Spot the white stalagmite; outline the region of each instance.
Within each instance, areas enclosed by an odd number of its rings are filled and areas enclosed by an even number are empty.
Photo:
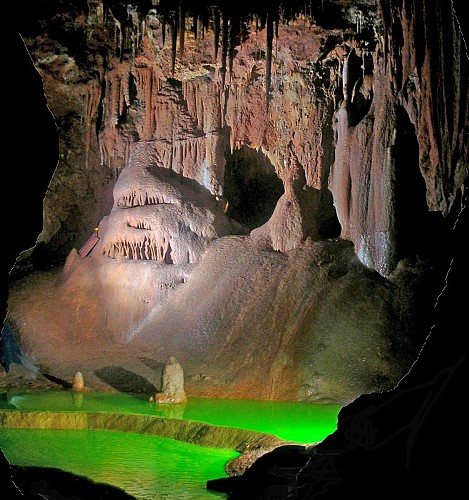
[[[184,387],[184,372],[182,367],[178,361],[171,355],[167,360],[163,371],[162,382],[162,391],[157,393],[154,398],[157,403],[183,403],[187,402],[187,398]]]
[[[72,386],[73,391],[83,391],[85,388],[84,380],[83,376],[81,372],[76,372],[74,375],[73,379]]]

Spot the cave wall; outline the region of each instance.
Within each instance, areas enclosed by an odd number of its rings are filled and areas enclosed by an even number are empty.
[[[467,173],[467,127],[468,91],[463,39],[451,7],[420,0],[416,2],[382,2],[329,2],[341,8],[334,18],[335,28],[321,26],[321,11],[298,12],[290,18],[276,8],[248,19],[223,7],[208,19],[188,5],[182,31],[176,7],[161,12],[147,4],[126,7],[116,2],[84,2],[72,9],[56,7],[49,25],[27,31],[23,36],[43,79],[49,105],[60,129],[60,159],[44,203],[44,228],[38,240],[63,261],[68,252],[84,242],[98,221],[111,209],[113,185],[137,143],[150,154],[158,156],[164,166],[204,184],[212,194],[223,196],[225,153],[246,146],[263,151],[269,157],[286,189],[270,229],[277,250],[292,249],[308,236],[317,237],[322,212],[312,200],[330,190],[344,238],[353,241],[361,261],[387,277],[400,259],[416,251],[400,242],[399,220],[403,209],[400,194],[406,183],[399,172],[418,171],[425,181],[425,204],[429,210],[448,214]],[[284,231],[287,217],[282,205],[294,206],[295,229]],[[415,154],[400,156],[402,140],[413,143]]]
[[[344,238],[354,240],[360,260],[387,276],[400,259],[416,251],[417,247],[403,249],[404,236],[398,224],[407,217],[414,218],[414,228],[427,224],[421,209],[404,211],[403,193],[412,171],[419,171],[425,182],[426,189],[425,198],[428,210],[439,211],[447,215],[467,173],[467,142],[464,138],[467,122],[468,101],[467,66],[459,56],[463,40],[451,9],[422,2],[404,2],[401,7],[392,3],[381,2],[378,7],[382,26],[382,45],[367,62],[366,56],[351,52],[345,60],[343,81],[344,99],[337,114],[336,135],[337,140],[336,159],[331,178],[331,188],[336,198]],[[423,204],[422,193],[415,180],[415,188],[406,195],[412,197],[416,206]],[[439,33],[441,37],[437,44],[431,33]],[[367,77],[373,81],[372,88],[366,86]],[[366,104],[366,96],[372,100],[371,105]]]
[[[442,274],[427,279],[428,268],[444,269],[448,256],[439,254],[467,175],[467,64],[462,56],[464,43],[452,8],[422,0],[414,2],[327,1],[303,11],[305,4],[235,12],[226,6],[154,4],[92,0],[72,4],[38,2],[25,23],[23,38],[42,77],[46,96],[59,128],[59,161],[44,201],[44,225],[35,247],[18,260],[9,303],[10,322],[21,332],[22,341],[54,375],[66,377],[80,368],[96,387],[104,387],[96,377],[111,361],[149,377],[142,355],[157,359],[169,352],[187,367],[191,394],[348,402],[360,393],[389,388],[402,376],[420,347]],[[227,183],[235,164],[247,180],[256,168],[276,177],[277,199],[260,225],[240,224],[232,211],[235,190]],[[434,41],[430,33],[445,29],[444,47]],[[249,168],[238,166],[258,156]],[[247,203],[263,193],[250,192]],[[51,342],[62,347],[51,351]]]
[[[146,143],[150,154],[159,155],[164,166],[198,181],[216,195],[223,194],[224,154],[229,141],[231,151],[246,146],[265,151],[285,186],[285,198],[295,206],[300,223],[287,242],[272,233],[277,249],[293,248],[307,236],[317,236],[317,225],[305,220],[315,203],[300,202],[300,190],[331,190],[343,237],[352,241],[362,262],[387,276],[404,256],[396,220],[400,211],[398,171],[419,170],[425,182],[425,198],[428,209],[448,214],[467,173],[467,120],[468,102],[467,67],[462,57],[463,41],[451,7],[427,2],[331,2],[342,7],[335,29],[320,27],[320,11],[288,19],[274,10],[247,22],[238,14],[224,10],[206,20],[188,5],[183,31],[178,24],[177,9],[163,11],[164,16],[147,4],[125,8],[117,2],[89,2],[61,12],[58,5],[46,30],[23,34],[42,77],[49,104],[60,128],[60,152],[58,168],[45,199],[43,231],[38,241],[47,245],[53,255],[66,256],[72,247],[82,243],[95,225],[110,208],[112,186],[136,144]],[[401,134],[410,135],[418,152],[412,157],[399,158]]]

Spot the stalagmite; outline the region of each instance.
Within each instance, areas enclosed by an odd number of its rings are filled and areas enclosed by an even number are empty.
[[[162,390],[163,391],[156,393],[154,400],[158,403],[183,403],[187,402],[187,398],[184,387],[184,372],[182,367],[176,359],[171,355],[167,360],[163,371],[162,382]]]
[[[76,372],[73,378],[72,387],[73,391],[83,391],[85,388],[83,376],[81,372]]]

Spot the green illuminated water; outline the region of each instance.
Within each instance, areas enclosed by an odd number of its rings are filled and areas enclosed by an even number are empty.
[[[318,405],[310,403],[202,398],[190,398],[186,405],[159,405],[126,394],[94,393],[76,393],[64,390],[56,391],[26,391],[9,390],[3,398],[3,408],[8,406],[26,410],[47,410],[101,412],[154,415],[165,417],[201,421],[216,425],[248,429],[273,434],[282,439],[289,440],[304,444],[317,442],[335,431],[338,413],[341,407],[336,405]]]
[[[226,496],[204,489],[207,480],[226,476],[224,469],[225,463],[239,454],[231,450],[210,448],[160,437],[112,431],[31,430],[27,429],[0,428],[0,445],[11,464],[54,467],[119,487],[140,500],[169,498],[192,499],[222,497]],[[335,430],[340,406],[305,403],[198,398],[190,398],[186,405],[159,405],[130,395],[88,392],[80,394],[65,390],[53,391],[18,390],[14,389],[0,393],[0,409],[37,411],[94,412],[146,415],[200,421],[219,426],[235,427],[268,433],[283,439],[305,444],[319,442]]]
[[[235,451],[208,448],[160,437],[118,432],[92,431],[0,429],[0,445],[9,461],[14,465],[53,467],[86,477],[97,482],[109,484],[119,487],[140,500],[171,499],[199,499],[224,498],[224,496],[205,489],[206,480],[225,476],[224,463],[238,455]]]

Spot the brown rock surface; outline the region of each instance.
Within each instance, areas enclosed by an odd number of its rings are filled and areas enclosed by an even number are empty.
[[[406,371],[420,344],[426,316],[414,317],[432,305],[439,282],[427,269],[444,267],[446,256],[437,254],[445,233],[430,212],[451,220],[467,174],[468,67],[462,55],[464,45],[453,10],[442,2],[404,2],[397,8],[388,0],[360,2],[330,1],[308,14],[241,17],[223,9],[202,29],[190,30],[204,21],[188,10],[185,29],[176,28],[176,14],[117,2],[95,2],[56,12],[35,12],[23,36],[44,82],[45,93],[60,130],[59,162],[44,201],[44,226],[34,249],[20,256],[10,288],[9,317],[27,350],[34,353],[43,369],[67,380],[80,368],[90,386],[107,387],[95,372],[115,363],[149,379],[155,375],[139,358],[144,355],[158,362],[173,353],[186,369],[188,394],[348,402],[360,393],[391,388]],[[246,147],[265,155],[284,189],[266,223],[248,229],[228,217],[236,192],[224,189],[233,158]],[[28,272],[40,251],[51,270]],[[445,39],[437,40],[429,34],[445,31]],[[51,23],[39,22],[51,14]]]

